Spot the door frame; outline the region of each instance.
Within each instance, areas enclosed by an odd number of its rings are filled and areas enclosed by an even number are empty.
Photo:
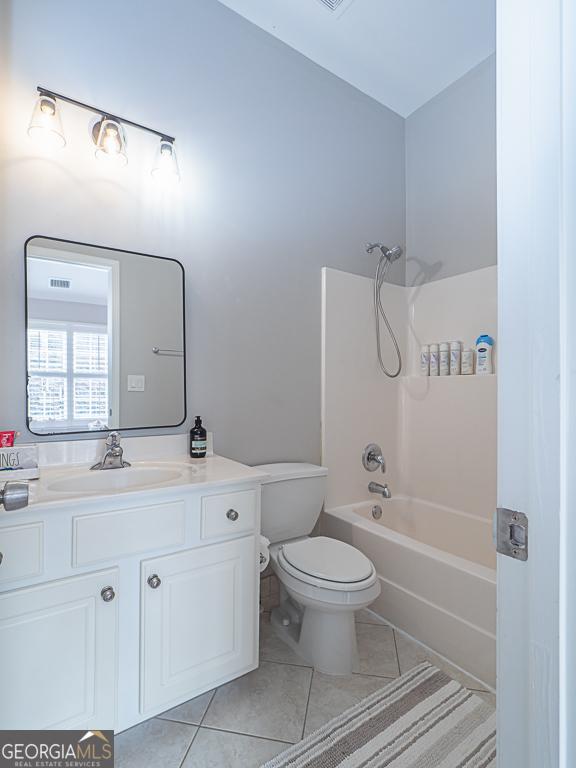
[[[108,347],[108,383],[109,411],[107,419],[107,430],[118,429],[120,418],[120,324],[121,320],[120,307],[120,264],[118,260],[78,252],[70,252],[42,246],[42,250],[50,253],[41,252],[36,246],[30,245],[30,257],[38,260],[71,262],[71,253],[74,257],[74,264],[98,267],[106,271],[108,280],[107,323]]]
[[[576,502],[576,453],[576,352],[576,104],[576,47],[570,31],[576,28],[575,0],[497,0],[499,365],[498,446],[498,505],[526,512],[529,519],[529,555],[526,563],[498,555],[498,764],[500,768],[565,768],[576,765],[576,738],[574,734],[576,675],[576,562],[568,549],[569,521]]]

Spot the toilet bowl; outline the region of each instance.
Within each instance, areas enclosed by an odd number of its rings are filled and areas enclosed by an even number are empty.
[[[348,675],[357,669],[358,661],[355,620],[355,612],[370,605],[380,594],[380,584],[373,565],[362,553],[345,543],[325,537],[305,539],[273,547],[271,554],[272,567],[281,584],[281,604],[272,611],[272,622],[277,632],[288,645],[320,672],[333,675]]]
[[[276,632],[300,657],[321,672],[333,675],[348,675],[357,669],[358,659],[354,612],[370,605],[380,594],[380,584],[374,566],[364,554],[349,544],[325,536],[309,537],[319,515],[323,504],[327,469],[307,464],[270,464],[258,468],[269,475],[262,488],[262,533],[271,540],[270,563],[280,583],[280,605],[272,610],[271,622]]]

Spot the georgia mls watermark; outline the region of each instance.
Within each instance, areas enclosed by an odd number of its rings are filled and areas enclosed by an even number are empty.
[[[0,768],[114,768],[114,735],[112,730],[102,731],[69,731],[0,731]]]

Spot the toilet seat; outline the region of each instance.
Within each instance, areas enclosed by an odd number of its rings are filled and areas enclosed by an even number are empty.
[[[340,541],[326,537],[314,537],[286,544],[279,549],[277,558],[278,566],[284,571],[300,581],[329,590],[348,592],[364,590],[373,584],[376,579],[376,574],[373,564],[364,554],[352,546]]]

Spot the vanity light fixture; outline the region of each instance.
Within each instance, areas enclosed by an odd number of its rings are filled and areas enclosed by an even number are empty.
[[[154,166],[151,172],[154,177],[166,180],[170,180],[179,181],[179,170],[173,140],[162,136],[158,149]]]
[[[92,134],[96,149],[95,156],[99,159],[115,162],[121,165],[126,165],[128,161],[126,150],[126,140],[124,130],[122,126],[118,121],[104,115],[102,119],[95,123],[92,129]]]
[[[64,147],[66,143],[60,113],[55,99],[51,94],[39,90],[39,95],[34,108],[28,130],[30,136],[40,141],[44,144],[56,148],[60,148]]]
[[[152,172],[155,177],[179,178],[178,166],[174,146],[175,138],[164,133],[127,119],[116,116],[107,111],[45,88],[38,85],[37,90],[39,95],[34,110],[28,131],[31,136],[47,136],[62,146],[66,144],[58,107],[58,101],[63,101],[98,115],[98,119],[91,129],[91,136],[96,148],[95,157],[126,166],[128,160],[126,150],[126,136],[124,126],[130,126],[155,135],[160,138],[160,145]]]

